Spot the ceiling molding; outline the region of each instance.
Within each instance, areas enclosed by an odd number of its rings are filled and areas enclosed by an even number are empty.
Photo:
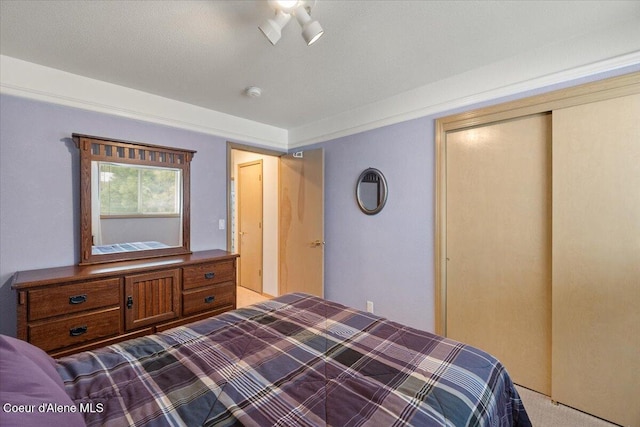
[[[624,68],[626,72],[640,71],[640,51],[633,53],[564,71],[492,88],[482,88],[483,76],[487,77],[492,73],[488,70],[476,70],[415,89],[351,111],[317,121],[301,127],[289,130],[289,141],[288,146],[290,150],[351,135],[417,118],[440,114],[453,110],[506,97],[522,94],[556,85],[570,82],[604,73],[612,72]],[[476,88],[481,90],[475,93],[471,90],[461,90],[469,81],[478,83]]]
[[[452,110],[539,90],[630,67],[640,68],[640,27],[637,20],[633,19],[617,26],[563,40],[478,68],[366,105],[289,130],[288,147],[292,149],[353,134],[420,117],[445,113]],[[438,58],[433,58],[434,67],[438,65]]]
[[[286,150],[288,142],[288,134],[287,130],[155,95],[113,84],[77,75],[6,56],[0,54],[0,93],[82,109],[195,131],[241,142],[259,143],[280,150]]]

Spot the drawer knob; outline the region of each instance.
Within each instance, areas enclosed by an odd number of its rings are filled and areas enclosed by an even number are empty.
[[[215,298],[215,296],[208,296],[204,298],[204,302],[208,304],[209,303],[213,302]]]
[[[83,295],[79,295],[71,296],[69,299],[69,304],[76,305],[74,304],[79,304],[83,303],[87,301],[87,295],[85,294],[81,294]]]
[[[88,328],[86,325],[84,326],[82,326],[70,329],[70,336],[74,337],[79,336],[87,332]]]
[[[204,277],[207,279],[213,279],[215,275],[215,272],[208,272],[204,274]]]
[[[126,303],[127,309],[132,309],[133,307],[133,298],[132,296],[128,296],[127,298],[127,302]]]

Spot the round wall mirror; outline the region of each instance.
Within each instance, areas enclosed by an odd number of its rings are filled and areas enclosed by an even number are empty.
[[[386,180],[383,174],[378,170],[374,168],[368,168],[361,173],[358,179],[356,187],[356,199],[360,208],[365,214],[372,215],[376,214],[382,210],[386,202],[388,190]]]

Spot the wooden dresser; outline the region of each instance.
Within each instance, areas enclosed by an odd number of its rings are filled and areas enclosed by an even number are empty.
[[[208,250],[185,255],[93,265],[61,267],[17,272],[12,278],[12,288],[17,291],[18,338],[29,342],[57,357],[160,331],[225,312],[236,308],[236,255],[222,250]]]

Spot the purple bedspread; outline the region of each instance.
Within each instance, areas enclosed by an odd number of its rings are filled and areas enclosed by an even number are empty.
[[[527,414],[506,370],[495,358],[475,348],[366,313],[304,294],[290,294],[272,300],[164,332],[59,359],[58,370],[73,401],[95,410],[84,413],[87,425],[188,426],[469,426],[531,426]]]

